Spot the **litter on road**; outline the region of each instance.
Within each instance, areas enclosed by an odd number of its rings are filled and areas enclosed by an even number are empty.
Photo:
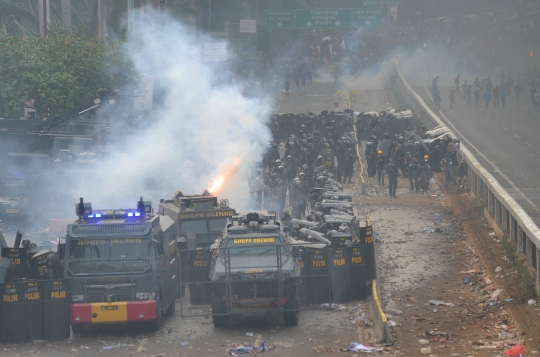
[[[444,301],[429,300],[429,304],[431,305],[440,306],[454,306],[454,304],[453,303],[443,302]]]
[[[357,342],[352,342],[350,346],[346,349],[349,351],[360,352],[376,352],[374,351],[380,352],[384,350],[384,348],[378,348],[367,346]]]

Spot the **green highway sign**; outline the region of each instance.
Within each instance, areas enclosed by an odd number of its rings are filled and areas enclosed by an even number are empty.
[[[386,0],[387,7],[388,6],[399,6],[399,4],[398,0]]]
[[[378,0],[363,0],[363,6],[366,7],[377,7],[378,5]]]
[[[312,10],[296,10],[295,23],[296,21],[296,28],[329,28],[352,27],[352,20],[351,9],[314,9]]]
[[[361,8],[359,9],[353,9],[353,14],[354,18],[353,22],[353,26],[359,27],[368,26],[376,26],[381,25],[382,21],[382,12],[381,8]]]
[[[278,9],[274,10],[265,10],[265,24],[266,28],[277,29],[283,29],[294,28],[294,17],[295,13],[294,10],[283,9],[283,10]]]

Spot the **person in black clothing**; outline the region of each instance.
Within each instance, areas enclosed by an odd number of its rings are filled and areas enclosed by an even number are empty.
[[[418,162],[415,158],[411,157],[410,153],[406,153],[405,164],[406,168],[407,166],[408,171],[408,175],[410,186],[410,191],[414,191],[415,188],[418,192],[419,190],[419,184],[418,177],[419,179],[418,168]]]
[[[462,158],[461,162],[458,167],[458,177],[456,187],[456,194],[460,193],[459,192],[459,188],[465,186],[468,180],[467,178],[468,176],[468,163],[467,163],[465,158]]]
[[[386,169],[388,174],[389,189],[389,193],[390,197],[396,197],[397,186],[398,180],[398,168],[395,164],[392,158],[390,158]]]
[[[385,170],[386,159],[383,155],[383,151],[379,150],[381,151],[378,151],[378,155],[375,160],[377,171],[378,178],[378,182],[379,186],[384,186]]]
[[[84,206],[84,202],[82,197],[81,196],[80,201],[77,206],[77,211],[79,219],[79,221],[83,221],[84,219],[85,211]]]

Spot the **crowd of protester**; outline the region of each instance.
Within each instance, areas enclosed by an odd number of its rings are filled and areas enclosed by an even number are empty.
[[[299,88],[302,78],[315,77],[319,71],[326,69],[330,73],[353,74],[375,67],[389,57],[391,53],[411,54],[420,48],[430,62],[449,61],[464,72],[468,71],[485,75],[513,71],[516,82],[525,78],[531,78],[531,63],[530,54],[534,55],[540,41],[540,3],[532,0],[524,0],[486,8],[484,12],[462,16],[425,19],[414,23],[403,23],[386,20],[382,26],[358,28],[326,29],[305,30],[286,51],[270,56],[268,67],[272,69],[274,76],[281,78],[287,78]]]

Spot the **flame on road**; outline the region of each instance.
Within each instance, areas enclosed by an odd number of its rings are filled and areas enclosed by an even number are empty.
[[[208,192],[214,194],[218,194],[227,182],[238,172],[243,157],[239,156],[221,173],[213,180],[209,188],[208,187]]]

